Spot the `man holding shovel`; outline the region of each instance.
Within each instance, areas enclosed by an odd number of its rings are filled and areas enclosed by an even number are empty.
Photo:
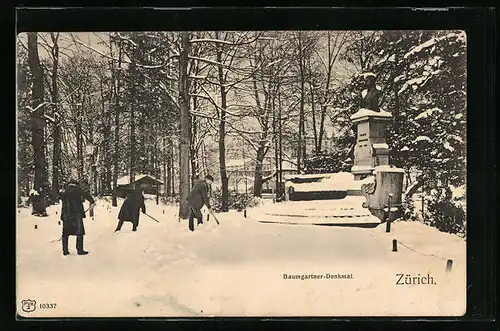
[[[120,232],[121,228],[125,221],[132,222],[132,231],[136,231],[139,224],[139,219],[140,215],[139,210],[146,215],[146,210],[143,193],[143,189],[144,188],[140,187],[128,195],[120,209],[118,217],[119,221],[115,232]]]
[[[77,236],[76,245],[78,255],[85,255],[89,253],[84,250],[84,240],[85,230],[83,220],[86,216],[82,201],[87,200],[89,201],[91,207],[95,206],[95,202],[91,195],[80,187],[78,181],[72,179],[65,190],[61,195],[62,200],[61,213],[61,220],[63,221],[62,238],[63,255],[69,255],[68,244],[68,238],[71,234]]]
[[[212,183],[214,179],[211,175],[207,175],[205,180],[201,179],[195,180],[194,185],[189,194],[187,198],[188,204],[190,208],[189,225],[189,229],[194,232],[194,218],[197,218],[197,225],[203,224],[203,217],[201,212],[201,208],[206,205],[210,213],[211,207],[208,196],[208,188]]]

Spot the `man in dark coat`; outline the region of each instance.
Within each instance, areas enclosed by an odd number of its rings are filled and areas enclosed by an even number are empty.
[[[208,196],[208,188],[212,183],[214,178],[210,175],[207,175],[205,180],[199,179],[194,181],[194,184],[187,198],[188,203],[190,208],[189,225],[189,229],[194,232],[194,218],[198,219],[197,220],[197,224],[203,224],[203,217],[201,212],[201,208],[206,205],[210,212],[211,208]]]
[[[139,224],[139,219],[140,215],[139,210],[141,210],[145,215],[146,209],[144,201],[143,190],[141,187],[128,195],[120,209],[118,217],[119,222],[115,231],[116,232],[120,231],[122,226],[125,221],[131,221],[133,226],[133,231],[137,231],[137,228]]]
[[[94,206],[95,202],[91,195],[80,187],[78,181],[72,179],[65,190],[61,195],[62,202],[61,213],[61,220],[63,221],[62,240],[63,255],[69,255],[68,246],[68,238],[71,234],[77,236],[76,245],[78,255],[85,255],[89,253],[83,249],[84,245],[83,240],[85,234],[85,230],[83,220],[86,217],[83,202],[85,200],[89,201],[90,205]]]

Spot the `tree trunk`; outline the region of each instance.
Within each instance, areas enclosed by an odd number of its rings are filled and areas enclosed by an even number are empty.
[[[116,81],[114,93],[114,135],[113,143],[114,147],[113,156],[113,185],[112,206],[117,208],[117,198],[116,194],[117,186],[117,182],[119,174],[119,156],[120,134],[119,136],[120,122],[119,118],[120,112],[120,95],[121,83],[120,79],[122,58],[122,43],[120,39],[118,47],[118,61],[117,70],[115,70],[114,63],[112,63],[113,77]]]
[[[83,148],[82,125],[81,121],[82,117],[82,114],[81,109],[83,106],[82,104],[78,104],[77,106],[76,104],[77,110],[77,114],[75,131],[76,135],[77,155],[78,168],[77,170],[78,180],[83,180],[84,178],[84,157]]]
[[[320,123],[318,139],[318,151],[321,152],[322,148],[324,132],[324,126],[326,115],[327,106],[326,105],[322,107],[321,106]]]
[[[258,149],[255,167],[254,184],[254,191],[253,193],[255,197],[262,197],[262,193],[263,175],[262,173],[263,169],[263,161],[265,154],[265,147],[261,144]]]
[[[220,166],[221,186],[222,191],[221,212],[227,212],[228,210],[229,191],[228,186],[228,179],[226,167],[225,146],[225,112],[223,109],[221,112],[221,120],[219,124],[219,162]],[[222,92],[223,88],[221,88],[221,94],[226,92]],[[224,99],[223,103],[225,103],[225,96]]]
[[[300,101],[299,124],[299,138],[297,158],[297,169],[299,173],[302,171],[302,162],[305,158],[305,124],[304,126],[305,118],[305,113],[304,115],[305,107],[305,76],[303,59],[302,44],[302,33],[300,32],[298,33],[299,49],[299,59],[300,81]]]
[[[181,50],[179,60],[179,95],[180,117],[180,130],[179,163],[179,190],[180,196],[179,217],[183,219],[187,219],[189,215],[189,207],[187,202],[187,198],[190,190],[190,181],[189,168],[190,152],[189,148],[190,142],[190,133],[189,90],[188,65],[190,49],[189,32],[184,31],[180,33],[181,35]]]
[[[276,111],[275,106],[273,100],[273,114],[275,114],[273,122],[273,135],[274,139],[275,159],[275,169],[276,173],[275,178],[275,188],[276,202],[280,201],[281,193],[280,187],[279,168],[279,153],[278,138],[277,134],[278,126],[276,115]]]
[[[176,186],[175,181],[176,175],[174,157],[174,148],[172,144],[172,156],[170,160],[171,162],[171,172],[172,170],[171,177],[171,195],[174,196],[176,195]]]
[[[282,108],[280,95],[278,95],[278,128],[279,132],[278,136],[279,138],[279,179],[280,183],[283,183],[283,160],[282,129],[282,122],[281,118],[282,112],[281,106]],[[285,192],[281,192],[284,200]]]
[[[400,114],[401,104],[399,94],[397,90],[395,88],[395,106],[393,112],[393,116],[394,120],[392,122],[392,126],[396,137],[399,137],[401,121],[400,120]],[[402,167],[402,161],[400,155],[401,154],[398,149],[394,148],[393,147],[390,151],[389,155],[390,159],[390,164],[392,164],[397,167]]]
[[[225,144],[226,130],[225,132],[226,124],[227,93],[225,86],[225,79],[222,65],[218,65],[218,71],[220,87],[221,103],[220,115],[219,130],[219,164],[221,180],[222,199],[221,204],[221,212],[227,212],[229,208],[229,198],[228,177],[226,167],[226,151]],[[219,44],[217,44],[217,59],[218,63],[222,63],[222,51]],[[219,35],[216,31],[216,38],[218,39]]]
[[[101,188],[100,193],[103,194],[111,191],[111,183],[112,179],[111,170],[110,144],[111,134],[111,115],[109,107],[106,109],[105,103],[104,82],[101,81],[101,91],[102,105],[102,109],[105,125],[103,131],[104,138],[103,141],[102,153],[101,154],[103,158],[102,165],[103,171],[100,175],[101,181]]]
[[[37,33],[28,33],[28,62],[33,77],[32,92],[32,110],[31,118],[32,142],[34,157],[35,172],[34,179],[34,188],[41,193],[41,197],[44,198],[46,193],[44,187],[47,183],[47,178],[44,147],[45,143],[44,139],[45,121],[44,114],[45,108],[43,104],[44,100],[44,89],[43,82],[44,76],[39,57],[38,52]],[[42,202],[43,209],[41,212],[45,210]]]
[[[167,172],[166,168],[167,162],[166,157],[167,159],[166,152],[166,148],[165,139],[163,136],[162,141],[162,147],[160,155],[161,155],[161,161],[162,172],[161,177],[164,184],[163,185],[163,196],[166,197],[167,195]],[[164,128],[162,125],[162,132],[164,132]]]
[[[167,196],[172,196],[172,184],[173,164],[172,159],[173,155],[172,151],[173,145],[171,140],[169,137],[168,143],[168,147],[167,160],[166,165],[167,163],[166,174],[166,190]]]
[[[202,170],[203,175],[207,175],[208,174],[207,169],[208,169],[207,162],[207,158],[206,147],[204,142],[203,140],[201,145],[202,151],[202,166],[203,172]]]
[[[58,65],[59,49],[57,41],[59,34],[51,33],[51,37],[54,44],[51,50],[53,62],[51,82],[52,86],[52,96],[54,125],[53,142],[53,150],[52,173],[52,201],[55,202],[58,200],[59,192],[60,166],[61,151],[60,128],[60,116],[58,112],[58,87],[57,83],[58,73]]]
[[[314,145],[315,155],[319,155],[320,153],[319,141],[318,134],[317,124],[316,115],[314,92],[313,86],[312,83],[310,87],[311,97],[311,104],[312,120],[313,126],[312,124],[313,129],[314,141]]]
[[[136,93],[136,86],[134,78],[136,73],[136,69],[135,64],[131,64],[132,68],[131,67],[132,84],[131,97],[130,120],[130,166],[129,170],[130,183],[133,183],[135,181],[136,163],[135,165],[136,159],[136,134],[135,130],[136,128],[135,121],[135,117],[136,97],[135,99]]]
[[[341,44],[338,46],[339,48],[335,56],[334,55],[331,42],[331,38],[332,36],[330,31],[328,34],[327,46],[328,52],[328,63],[327,78],[325,84],[325,95],[323,99],[321,107],[320,122],[318,142],[318,150],[321,151],[323,146],[324,126],[326,116],[328,99],[329,92],[330,88],[333,66],[340,52]],[[334,45],[337,45],[338,36],[335,40]]]
[[[193,185],[198,175],[198,165],[197,161],[198,155],[196,148],[196,140],[198,132],[197,133],[198,125],[198,120],[195,116],[191,116],[191,135],[190,139],[191,171],[191,185]],[[197,110],[197,98],[193,95],[193,108]]]

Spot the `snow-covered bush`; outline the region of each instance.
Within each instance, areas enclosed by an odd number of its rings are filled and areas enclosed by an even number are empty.
[[[403,212],[402,219],[408,221],[416,221],[419,219],[416,211],[416,207],[414,201],[411,199],[406,199],[403,203]]]
[[[229,190],[228,209],[241,210],[256,206],[260,203],[259,199],[251,195],[248,195],[243,193],[239,193],[233,190]],[[212,190],[210,198],[211,205],[214,212],[221,212],[222,208],[222,192],[219,187],[214,190]]]
[[[438,189],[433,189],[430,196],[428,196],[428,210],[425,219],[425,223],[435,227],[444,232],[465,235],[466,217],[464,199],[465,201],[465,196],[454,196],[454,195],[450,187],[445,187]]]
[[[335,150],[329,154],[325,155],[315,155],[304,160],[304,169],[306,174],[325,173],[345,172],[349,172],[353,165],[353,159],[351,154],[351,147],[355,142],[355,138],[351,131],[343,137],[337,138],[335,144],[336,142]]]
[[[342,172],[349,171],[352,166],[352,162],[349,163],[349,158],[347,161],[343,159],[338,157],[338,155],[333,154],[329,155],[319,156],[314,156],[309,158],[305,160],[305,174],[325,173],[329,173]]]

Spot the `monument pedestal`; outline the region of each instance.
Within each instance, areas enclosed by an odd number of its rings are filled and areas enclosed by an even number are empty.
[[[365,197],[367,200],[363,205],[368,208],[373,215],[384,221],[385,221],[389,215],[391,220],[400,217],[402,214],[402,192],[403,186],[404,170],[399,168],[393,168],[389,166],[379,166],[374,169],[374,184],[364,185],[361,190],[365,192]],[[391,210],[387,209],[391,204]]]
[[[372,174],[375,167],[389,165],[389,149],[386,141],[385,132],[386,124],[392,119],[392,115],[386,111],[375,111],[363,108],[350,117],[351,120],[356,127],[357,136],[356,137],[356,144],[354,150],[354,164],[351,170],[356,180],[363,179]]]

